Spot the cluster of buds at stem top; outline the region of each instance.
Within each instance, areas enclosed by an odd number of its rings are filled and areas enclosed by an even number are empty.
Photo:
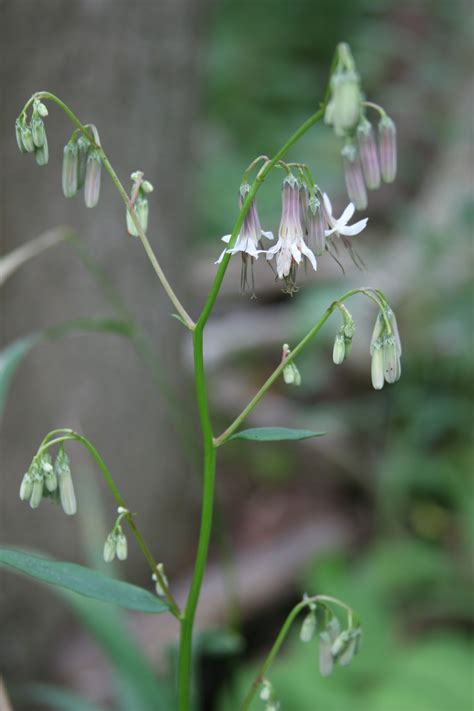
[[[342,630],[339,620],[329,608],[328,606],[320,603],[310,602],[300,630],[300,638],[302,642],[309,643],[315,636],[319,634],[319,664],[321,676],[330,676],[335,663],[341,666],[347,666],[358,652],[361,639],[361,629],[358,624],[354,625],[351,615],[349,616],[346,629]]]
[[[343,316],[343,323],[336,336],[333,349],[333,362],[337,365],[341,364],[349,356],[352,346],[352,340],[355,333],[355,323],[347,308],[340,303],[339,307]]]
[[[60,503],[66,515],[72,515],[76,513],[77,507],[69,463],[69,459],[62,445],[53,464],[50,452],[40,450],[33,460],[28,470],[23,477],[20,488],[20,500],[29,500],[31,508],[37,508],[41,502],[43,498],[49,497],[53,502]]]
[[[247,212],[244,218],[242,226],[233,246],[229,248],[224,249],[215,263],[217,264],[222,261],[226,253],[233,255],[237,253],[241,254],[242,263],[241,274],[241,289],[242,293],[246,292],[249,286],[249,270],[250,272],[250,280],[252,291],[252,296],[255,296],[253,266],[255,261],[261,253],[266,253],[261,244],[262,237],[273,241],[273,233],[262,229],[258,212],[255,197],[251,203]],[[241,209],[250,190],[250,185],[245,182],[240,186],[239,193],[239,209]],[[229,244],[232,234],[222,236],[222,241]]]
[[[380,311],[376,320],[372,335],[370,347],[371,363],[371,374],[373,387],[378,390],[383,388],[385,382],[392,384],[399,380],[401,373],[401,357],[402,351],[400,337],[397,323],[395,315],[392,309],[388,306]]]
[[[15,125],[15,129],[17,144],[20,151],[24,153],[34,153],[37,164],[43,166],[47,164],[49,159],[49,154],[47,137],[43,119],[48,115],[48,108],[40,101],[36,99],[33,103],[32,117],[29,122],[26,113],[22,113],[17,119]]]
[[[360,85],[360,79],[349,46],[344,43],[340,43],[337,48],[337,56],[334,70],[330,79],[330,98],[326,108],[324,120],[328,125],[332,125],[337,136],[345,136],[357,125],[361,113],[362,103],[362,95]]]
[[[76,132],[65,146],[63,152],[62,177],[62,190],[66,198],[72,198],[84,187],[84,201],[86,206],[90,208],[97,206],[100,194],[101,174],[102,162],[99,151],[93,143],[82,133],[79,137]]]
[[[152,192],[154,188],[150,181],[144,179],[144,174],[140,171],[136,171],[130,175],[133,182],[130,200],[131,206],[135,212],[140,225],[143,232],[146,233],[148,228],[148,220],[149,208],[147,196]],[[138,237],[138,231],[129,208],[126,212],[126,219],[127,231],[131,236]]]
[[[291,360],[283,369],[283,379],[286,384],[290,385],[301,386],[301,376],[299,371],[295,363]],[[288,344],[284,343],[282,349],[282,362],[284,363],[288,358],[291,352]]]
[[[274,687],[268,679],[262,679],[261,684],[259,695],[260,700],[265,703],[265,711],[279,711],[281,705],[278,699],[277,699]]]

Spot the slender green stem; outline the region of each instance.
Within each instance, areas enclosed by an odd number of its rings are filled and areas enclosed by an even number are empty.
[[[370,287],[354,289],[346,292],[342,297],[331,304],[316,323],[284,360],[282,360],[252,399],[227,429],[214,440],[215,447],[219,447],[227,441],[249,414],[256,406],[269,389],[279,377],[285,368],[303,349],[313,338],[319,331],[329,318],[335,309],[339,307],[341,302],[350,297],[358,293],[363,293],[380,305],[379,303],[371,293],[372,289]]]
[[[134,207],[126,191],[107,157],[106,153],[98,141],[96,140],[94,145],[100,155],[103,164],[113,182],[133,220],[135,226],[140,240],[151,264],[166,293],[176,309],[181,321],[189,330],[193,330],[195,324],[176,295],[163,271],[143,229]],[[63,101],[53,94],[46,91],[38,91],[28,100],[21,113],[25,113],[31,103],[36,99],[47,99],[52,101],[63,110],[81,133],[90,141],[91,137],[86,127]]]
[[[327,602],[342,607],[347,612],[349,624],[350,627],[353,613],[351,608],[340,600],[331,596],[320,595],[306,598],[295,606],[288,615],[269,653],[260,668],[251,686],[240,707],[240,711],[248,711],[258,689],[264,679],[290,630],[295,619],[302,610],[312,604],[316,603]]]
[[[114,497],[118,505],[128,511],[126,518],[134,536],[140,548],[152,571],[156,576],[164,592],[170,607],[170,611],[177,619],[181,619],[181,611],[176,601],[170,591],[158,568],[158,564],[154,558],[135,522],[133,514],[129,510],[117,487],[113,478],[103,459],[97,450],[88,439],[81,435],[70,430],[62,430],[68,434],[50,439],[49,438],[53,433],[62,431],[57,430],[49,433],[44,442],[39,449],[37,455],[55,445],[68,441],[76,441],[85,446],[97,464],[109,489]]]
[[[194,360],[197,401],[203,440],[203,488],[201,520],[195,565],[186,607],[182,616],[179,652],[178,687],[179,711],[188,711],[190,700],[190,687],[192,656],[192,642],[194,621],[207,559],[212,526],[215,482],[216,452],[213,443],[213,435],[207,396],[205,377],[203,350],[203,327],[197,325],[193,335]]]

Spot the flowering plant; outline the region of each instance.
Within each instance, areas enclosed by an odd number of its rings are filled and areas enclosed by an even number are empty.
[[[20,498],[36,509],[45,498],[60,504],[67,515],[75,515],[77,507],[67,447],[75,441],[86,448],[93,457],[118,506],[116,519],[104,543],[103,557],[106,562],[128,558],[127,528],[133,535],[149,567],[155,593],[104,576],[90,569],[39,558],[21,551],[1,549],[0,562],[41,579],[108,602],[149,613],[171,613],[180,624],[179,658],[176,690],[177,708],[182,711],[190,709],[194,622],[206,565],[213,518],[217,453],[231,439],[275,440],[302,439],[319,433],[270,427],[242,431],[243,421],[281,376],[287,384],[300,385],[301,378],[294,359],[307,347],[333,313],[338,311],[343,319],[333,347],[333,363],[340,364],[349,356],[356,325],[344,302],[358,293],[367,297],[376,305],[378,312],[370,346],[372,383],[375,390],[400,378],[401,345],[395,315],[381,289],[369,287],[352,289],[332,303],[293,349],[284,343],[281,361],[245,408],[221,434],[214,434],[208,400],[203,349],[205,331],[231,258],[239,252],[242,262],[241,288],[254,290],[253,262],[263,255],[288,294],[297,293],[298,268],[305,261],[316,271],[318,259],[326,253],[338,260],[339,241],[357,264],[361,261],[350,240],[367,228],[367,217],[349,225],[355,211],[367,208],[367,189],[373,190],[396,177],[396,133],[394,124],[382,108],[364,99],[359,77],[348,45],[338,45],[326,95],[319,109],[303,123],[272,158],[262,155],[253,160],[244,172],[239,191],[239,212],[231,232],[222,238],[226,245],[218,258],[216,275],[200,314],[195,320],[184,306],[163,271],[148,238],[149,209],[148,196],[154,188],[141,171],[133,171],[130,195],[119,179],[102,146],[96,126],[82,123],[66,104],[50,92],[37,92],[27,101],[16,122],[16,137],[20,152],[33,154],[39,166],[47,165],[49,153],[45,125],[48,100],[60,107],[75,126],[63,154],[62,191],[70,199],[83,190],[85,205],[92,209],[99,201],[102,168],[107,172],[124,202],[127,232],[141,242],[153,268],[183,327],[189,331],[193,343],[195,384],[203,446],[203,487],[201,521],[193,574],[187,600],[182,608],[175,598],[162,561],[158,562],[139,530],[134,515],[123,499],[110,472],[95,446],[84,436],[66,427],[47,433],[20,484]],[[290,612],[240,708],[245,711],[258,694],[267,711],[279,709],[278,695],[269,678],[271,665],[298,614],[305,612],[300,634],[304,644],[319,636],[320,670],[323,676],[330,674],[334,664],[348,665],[360,647],[361,622],[350,606],[327,594],[307,595]],[[339,218],[334,217],[331,200],[315,181],[308,164],[283,161],[287,153],[307,131],[323,119],[345,143],[342,151],[349,202]],[[281,220],[276,241],[272,232],[262,230],[256,202],[258,192],[272,170],[283,170]],[[378,141],[366,114],[370,109],[379,112]]]

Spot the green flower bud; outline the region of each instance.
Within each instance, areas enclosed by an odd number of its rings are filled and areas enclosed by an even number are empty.
[[[112,532],[108,534],[108,535],[104,545],[103,554],[103,558],[106,563],[109,563],[113,561],[115,557],[117,544],[117,540],[115,534]]]
[[[396,176],[397,168],[397,149],[396,126],[392,119],[385,115],[381,119],[378,126],[378,137],[380,164],[380,168],[383,181],[387,183],[393,182]]]
[[[363,118],[357,129],[357,134],[359,149],[359,153],[366,185],[370,190],[379,189],[381,180],[377,146],[372,126],[368,120]]]
[[[401,373],[401,364],[398,352],[396,338],[392,335],[384,338],[383,345],[384,376],[387,383],[391,384],[399,380]]]
[[[78,158],[77,167],[77,191],[83,187],[85,181],[87,162],[87,157],[90,146],[90,142],[82,135],[80,135],[77,141]]]
[[[98,203],[100,191],[101,169],[101,160],[100,155],[96,149],[91,149],[87,155],[85,182],[84,187],[84,195],[85,205],[89,208],[95,207]]]
[[[65,146],[63,152],[62,177],[62,189],[66,198],[70,198],[76,195],[78,183],[78,148],[77,143],[73,141],[69,141]]]
[[[152,577],[155,583],[155,588],[157,595],[161,596],[165,596],[165,591],[162,586],[160,580],[158,580],[158,576],[154,573]],[[160,574],[161,578],[167,587],[168,585],[168,580],[166,575],[164,572],[164,566],[162,562],[157,565],[157,569]]]
[[[139,196],[136,201],[135,208],[142,228],[145,233],[147,232],[148,222],[148,214],[149,212],[148,201],[145,197]]]
[[[127,231],[131,236],[138,237],[138,232],[134,222],[131,214],[129,210],[127,208],[126,213],[126,219]]]
[[[39,115],[40,116],[44,118],[44,117],[48,116],[48,110],[45,104],[44,104],[40,101],[35,101],[34,105],[34,109]]]
[[[371,338],[369,352],[372,356],[375,346],[379,341],[385,328],[385,322],[383,312],[379,310],[375,323]]]
[[[77,510],[77,506],[75,494],[69,463],[69,459],[63,448],[61,448],[58,453],[55,464],[55,471],[59,486],[60,501],[64,512],[68,515],[74,515]]]
[[[398,355],[401,356],[402,354],[402,349],[400,336],[397,321],[394,312],[389,306],[386,310],[386,314],[391,326],[392,334],[395,339]]]
[[[333,125],[336,135],[343,136],[354,127],[358,123],[360,115],[362,98],[360,88],[359,77],[356,71],[350,70],[344,70],[335,72],[331,79],[331,99],[327,107],[325,115],[325,123]]]
[[[43,481],[42,477],[35,477],[33,481],[31,494],[30,501],[30,507],[34,509],[39,506],[43,497]]]
[[[384,382],[384,358],[383,345],[382,341],[378,340],[373,344],[371,367],[371,376],[374,389],[379,390],[383,388]]]
[[[116,554],[118,559],[122,561],[126,560],[128,553],[127,540],[123,532],[119,532],[116,537]]]
[[[300,631],[300,640],[303,642],[310,642],[313,638],[315,633],[316,627],[316,616],[314,612],[310,611],[306,616],[303,621]]]
[[[263,680],[262,683],[262,687],[259,694],[259,698],[263,701],[267,701],[270,700],[273,691],[271,683],[267,680]]]
[[[299,371],[296,365],[292,362],[284,367],[283,372],[283,376],[285,384],[291,384],[297,386],[301,386],[301,376]]]
[[[39,116],[33,116],[31,123],[32,138],[34,143],[37,148],[41,148],[46,140],[46,135],[44,123]]]
[[[47,138],[45,133],[44,140],[42,146],[35,149],[35,155],[36,161],[39,166],[44,166],[48,163],[49,159],[49,152]]]
[[[321,676],[328,677],[332,673],[333,667],[333,658],[331,652],[331,645],[332,645],[330,636],[328,632],[325,631],[320,633],[319,652],[319,667]]]
[[[24,123],[20,118],[17,118],[15,124],[15,129],[16,139],[19,150],[23,153],[27,152],[27,151],[23,143],[22,136],[22,130]]]
[[[342,363],[344,360],[346,352],[345,338],[342,334],[338,333],[335,338],[333,350],[333,362],[338,365]]]
[[[150,181],[146,180],[144,180],[141,185],[141,188],[145,194],[149,194],[149,193],[153,192],[154,188]]]
[[[35,147],[32,135],[31,129],[28,125],[24,124],[21,128],[21,133],[22,143],[24,147],[27,152],[32,153],[35,151]]]
[[[23,501],[30,499],[32,492],[33,486],[33,482],[29,472],[24,474],[21,484],[19,495],[20,499]]]

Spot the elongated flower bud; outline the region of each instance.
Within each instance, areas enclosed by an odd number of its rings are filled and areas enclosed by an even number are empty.
[[[34,509],[40,505],[43,495],[43,478],[39,476],[35,476],[33,480],[31,495],[30,500],[30,507]]]
[[[165,596],[165,591],[157,575],[153,573],[152,578],[155,583],[155,587],[156,593],[160,596]],[[167,587],[168,585],[168,580],[166,575],[164,571],[164,564],[160,562],[157,566],[157,569],[160,574],[162,580]]]
[[[148,201],[145,197],[139,196],[136,203],[136,210],[142,229],[146,233],[148,226],[148,216],[149,212],[148,205]]]
[[[77,148],[78,154],[77,161],[77,190],[79,190],[83,187],[85,180],[86,175],[87,159],[88,152],[91,144],[85,137],[86,136],[80,135],[77,141]]]
[[[333,669],[333,658],[331,652],[331,648],[332,644],[330,636],[328,632],[325,631],[320,634],[319,651],[319,667],[321,676],[326,677],[330,675]]]
[[[35,153],[36,163],[40,166],[44,166],[48,163],[49,159],[49,151],[47,138],[45,133],[44,140],[42,146],[35,149]]]
[[[307,239],[308,245],[314,252],[318,256],[324,254],[326,247],[326,239],[325,234],[326,224],[322,206],[320,200],[315,196],[311,196],[308,203],[308,209],[306,215],[306,222],[308,235]]]
[[[367,194],[359,158],[355,147],[350,144],[346,144],[341,153],[343,158],[343,162],[346,186],[349,198],[354,205],[356,209],[361,210],[366,208],[368,203]]]
[[[364,118],[359,125],[357,131],[360,158],[365,181],[367,188],[373,190],[379,188],[381,180],[377,146],[372,125]]]
[[[31,128],[26,124],[22,126],[21,131],[22,144],[27,152],[32,153],[35,151],[35,147],[33,139],[32,134]]]
[[[33,482],[31,476],[29,472],[24,474],[21,484],[19,495],[20,499],[23,501],[30,499],[32,492],[33,486]]]
[[[316,629],[316,616],[314,612],[310,611],[306,616],[303,621],[300,631],[300,640],[304,642],[309,642],[313,639]]]
[[[121,532],[117,534],[116,541],[116,554],[118,559],[122,561],[126,560],[128,552],[127,540],[124,534]]]
[[[385,337],[383,344],[384,375],[386,382],[391,384],[399,380],[401,373],[401,364],[395,337],[393,335]]]
[[[325,123],[333,125],[336,135],[343,136],[355,126],[359,120],[361,107],[361,97],[359,77],[356,71],[351,70],[347,71],[345,70],[334,73],[331,79],[331,99],[326,109],[325,116]]]
[[[387,183],[393,182],[396,176],[397,168],[397,151],[396,128],[395,123],[385,114],[381,119],[378,126],[379,153],[380,161],[380,167],[383,181]]]
[[[46,133],[44,123],[42,119],[38,116],[33,116],[31,123],[32,138],[34,143],[37,148],[41,148],[46,140]]]
[[[344,361],[346,353],[346,348],[344,335],[338,333],[335,338],[333,349],[333,362],[338,365]]]
[[[392,334],[395,339],[398,355],[401,356],[402,354],[402,349],[400,336],[396,317],[392,309],[389,306],[386,310],[386,314],[389,320],[392,332]]]
[[[77,193],[78,179],[78,147],[76,141],[70,141],[65,145],[63,153],[62,176],[62,187],[63,193],[66,198],[71,198]]]
[[[47,108],[45,104],[38,100],[35,100],[34,105],[34,113],[38,114],[40,117],[45,118],[49,113]]]
[[[23,153],[27,152],[27,150],[24,145],[23,143],[22,136],[22,130],[24,122],[19,118],[18,118],[15,123],[15,131],[16,139],[19,150]]]
[[[384,358],[383,345],[382,341],[377,340],[373,346],[371,365],[371,378],[374,389],[379,390],[383,388],[384,382]]]
[[[106,563],[110,563],[114,560],[116,552],[116,542],[117,544],[116,538],[113,532],[108,535],[104,545],[103,554],[103,558]]]
[[[57,456],[55,464],[55,470],[58,481],[60,498],[61,504],[64,511],[67,515],[74,515],[77,510],[77,506],[75,494],[69,463],[69,459],[64,449],[60,449]]]
[[[89,208],[95,207],[98,203],[100,191],[101,169],[101,159],[99,154],[95,149],[91,149],[88,154],[87,158],[84,191],[84,195],[85,205]]]
[[[375,323],[371,338],[369,352],[372,356],[375,346],[375,344],[378,343],[381,336],[384,330],[385,326],[385,322],[382,311],[379,311]]]

